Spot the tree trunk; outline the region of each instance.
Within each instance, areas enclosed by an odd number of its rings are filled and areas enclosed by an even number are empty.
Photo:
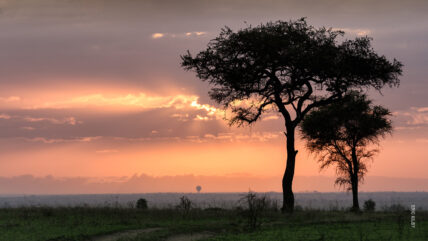
[[[296,156],[297,152],[295,149],[295,126],[286,126],[286,130],[287,130],[286,134],[287,150],[287,158],[286,167],[282,181],[283,195],[283,201],[282,212],[292,213],[294,209],[294,195],[292,189],[292,184],[294,176],[295,164]]]
[[[352,193],[353,197],[353,202],[352,211],[356,212],[360,211],[358,197],[358,179],[359,167],[359,163],[357,158],[355,146],[352,149],[352,156],[353,168],[353,172],[351,178]]]
[[[354,177],[356,176],[352,177],[352,188],[353,202],[352,211],[356,212],[360,211],[358,197],[358,177]]]

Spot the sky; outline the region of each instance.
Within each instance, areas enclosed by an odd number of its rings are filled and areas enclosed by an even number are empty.
[[[351,1],[327,0],[322,1],[236,0],[231,1],[163,0],[130,1],[24,0],[17,1],[0,0],[0,177],[13,184],[24,178],[49,180],[64,178],[79,180],[103,180],[109,177],[109,182],[143,176],[158,180],[168,177],[196,176],[207,178],[213,183],[220,177],[241,178],[241,184],[230,184],[233,190],[248,190],[250,179],[279,180],[285,168],[285,138],[283,134],[283,120],[275,113],[269,113],[253,126],[243,128],[229,127],[224,119],[230,116],[208,98],[209,85],[197,79],[194,73],[184,71],[180,66],[180,56],[188,50],[193,53],[203,50],[209,41],[217,36],[223,26],[228,26],[235,30],[270,21],[295,19],[306,16],[309,24],[319,27],[323,26],[344,30],[348,39],[367,35],[373,38],[373,46],[376,51],[390,59],[396,58],[404,64],[400,87],[369,93],[375,104],[383,105],[393,112],[394,133],[380,142],[380,152],[369,166],[368,176],[391,178],[416,179],[406,187],[411,191],[428,189],[427,181],[421,181],[428,172],[427,160],[428,130],[427,72],[428,54],[428,3],[424,1]],[[307,151],[303,142],[297,140],[298,153],[296,167],[296,177],[334,177],[334,168],[320,172],[316,158]],[[267,181],[259,190],[280,190],[279,185]],[[396,190],[388,184],[384,189],[377,184],[376,190]],[[173,185],[167,185],[171,191],[183,190]],[[95,192],[94,187],[86,187],[82,192]],[[37,187],[21,192],[39,192]]]

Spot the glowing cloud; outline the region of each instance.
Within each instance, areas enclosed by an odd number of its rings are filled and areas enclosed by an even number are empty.
[[[366,36],[372,33],[373,32],[369,29],[364,29],[356,28],[358,29],[348,28],[334,28],[332,29],[336,31],[339,30],[346,32],[344,33],[349,33],[354,34],[361,37],[362,36]]]
[[[208,115],[213,115],[218,111],[217,108],[211,106],[206,104],[198,104],[197,99],[191,102],[191,106],[197,109],[207,110],[206,111],[208,112]]]
[[[41,118],[27,117],[22,118],[26,121],[31,122],[36,122],[47,121],[53,124],[65,124],[74,125],[82,123],[81,121],[77,121],[75,117],[67,117],[63,119],[47,118]]]
[[[194,31],[194,32],[176,33],[155,33],[150,36],[154,39],[157,39],[166,37],[171,38],[179,38],[194,37],[198,37],[203,36],[207,34],[207,32],[201,31]]]
[[[158,39],[163,37],[166,35],[162,33],[155,33],[153,34],[152,35],[153,40],[154,39]]]
[[[275,120],[279,119],[279,117],[275,115],[269,115],[271,116],[267,116],[263,118],[263,121],[271,120]]]
[[[199,115],[195,115],[197,116],[193,119],[196,120],[200,120],[204,121],[209,120],[209,117],[204,116],[206,117]]]
[[[61,143],[80,142],[91,142],[103,138],[100,136],[92,136],[90,137],[81,137],[68,139],[60,138],[46,138],[42,137],[26,138],[18,138],[16,139],[21,139],[25,141],[32,142],[41,142],[46,144]]]
[[[8,97],[0,97],[0,101],[9,102],[14,102],[19,101],[22,99],[18,96],[12,96]]]
[[[0,119],[9,119],[12,117],[10,115],[4,114],[0,114]]]
[[[43,109],[47,108],[56,109],[79,108],[101,108],[108,107],[109,110],[124,110],[135,109],[140,111],[161,108],[189,109],[204,110],[209,117],[216,118],[221,116],[222,111],[214,107],[207,104],[202,104],[198,103],[199,97],[194,95],[183,95],[159,96],[150,96],[144,93],[138,94],[130,94],[118,96],[105,96],[101,94],[95,94],[75,97],[67,100],[53,101],[42,103],[42,104],[30,107],[29,109]],[[50,118],[35,118],[27,117],[26,120],[31,122],[42,121],[49,121],[53,123],[66,123],[73,124],[80,123],[71,117],[65,120],[58,120]],[[173,116],[174,117],[183,119],[185,117],[189,117],[182,114],[178,114]]]

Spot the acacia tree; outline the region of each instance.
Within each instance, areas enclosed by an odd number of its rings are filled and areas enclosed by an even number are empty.
[[[182,57],[182,67],[187,70],[192,70],[196,72],[198,78],[211,84],[212,88],[209,93],[210,97],[225,108],[229,108],[233,114],[229,123],[238,125],[251,124],[259,120],[263,113],[272,109],[280,113],[284,119],[287,156],[286,167],[282,181],[283,195],[283,211],[292,212],[294,207],[294,197],[292,188],[297,150],[295,148],[295,130],[297,126],[311,109],[318,107],[340,100],[347,91],[354,88],[371,87],[379,90],[386,85],[391,86],[398,86],[402,65],[398,60],[390,61],[374,52],[370,44],[370,38],[364,37],[339,42],[337,38],[343,35],[343,32],[324,28],[316,28],[307,24],[304,18],[296,21],[280,21],[248,27],[235,32],[227,27],[223,28],[218,37],[210,41],[206,49],[194,56],[188,51]],[[245,105],[236,105],[237,101],[248,103]]]
[[[318,161],[321,165],[321,170],[330,166],[336,166],[336,172],[338,176],[335,183],[353,191],[353,202],[352,211],[359,211],[358,192],[358,187],[367,171],[367,161],[371,159],[378,150],[367,148],[371,144],[379,144],[379,139],[392,131],[391,121],[387,118],[392,114],[387,109],[381,106],[372,106],[371,101],[367,99],[366,95],[355,92],[351,92],[341,101],[315,109],[306,116],[300,125],[303,138],[307,141],[307,146],[310,151],[318,154]]]

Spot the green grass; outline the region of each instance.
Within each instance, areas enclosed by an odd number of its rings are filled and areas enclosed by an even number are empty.
[[[284,215],[278,212],[270,211],[263,213],[262,224],[257,230],[248,230],[245,217],[240,210],[207,210],[194,209],[185,218],[179,210],[171,209],[141,211],[136,209],[114,208],[99,208],[79,207],[77,208],[20,208],[0,209],[0,240],[11,241],[26,241],[67,240],[72,241],[87,240],[94,236],[112,233],[125,230],[158,227],[162,229],[132,238],[125,238],[121,241],[147,241],[164,240],[169,237],[179,234],[207,232],[215,235],[204,240],[246,240],[265,240],[316,241],[327,240],[348,241],[417,240],[428,241],[428,212],[416,212],[416,228],[410,228],[410,214],[406,212],[381,212],[357,214],[340,211],[317,211],[313,210],[296,212],[292,215]]]

